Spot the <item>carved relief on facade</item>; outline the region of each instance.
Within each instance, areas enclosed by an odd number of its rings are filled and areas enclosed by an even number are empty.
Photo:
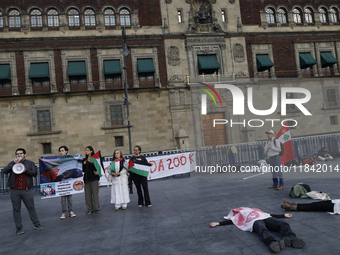
[[[244,47],[240,44],[238,43],[234,45],[233,48],[234,61],[238,63],[241,63],[245,61],[245,56]]]
[[[179,50],[177,46],[171,46],[167,48],[169,49],[168,50],[167,54],[168,52],[167,58],[168,56],[168,64],[171,66],[176,66],[180,65],[181,61],[180,60],[180,55]]]
[[[180,105],[180,99],[179,95],[178,90],[171,89],[173,90],[169,90],[169,96],[170,102],[170,106],[179,105]]]

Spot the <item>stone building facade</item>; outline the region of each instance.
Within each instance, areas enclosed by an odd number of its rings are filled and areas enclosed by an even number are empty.
[[[338,132],[339,98],[339,56],[338,51],[339,31],[339,1],[304,1],[284,0],[280,1],[262,0],[251,1],[241,0],[220,1],[216,0],[166,0],[161,2],[163,28],[165,35],[165,48],[167,52],[167,70],[168,76],[179,82],[169,83],[175,88],[186,82],[191,88],[191,106],[190,147],[216,146],[231,143],[254,142],[266,138],[264,132],[269,129],[280,130],[282,121],[287,120],[292,130],[293,137]],[[220,84],[231,84],[240,88],[244,96],[244,115],[234,115],[233,97],[229,89],[216,89],[222,103],[218,103],[217,96],[209,89],[218,104],[214,103],[211,97],[207,95],[207,114],[202,116],[202,94],[208,94],[202,91],[202,82],[209,85]],[[304,115],[295,105],[287,105],[287,114],[282,116],[281,101],[282,89],[293,87],[292,92],[285,95],[289,99],[303,99],[306,95],[296,92],[295,88],[309,90],[311,98],[304,106],[313,116]],[[277,107],[269,115],[263,116],[256,115],[249,111],[247,96],[248,88],[252,88],[254,108],[260,110],[270,109],[273,103],[272,91],[277,89]],[[213,119],[227,119],[229,124],[213,127]],[[211,66],[212,71],[201,65],[203,60],[214,62]],[[275,119],[275,126],[265,119]],[[231,125],[231,121],[238,124]],[[297,126],[293,127],[297,121]]]
[[[296,1],[290,0],[275,1],[271,0],[248,1],[244,0],[161,0],[139,1],[134,0],[96,1],[2,1],[0,5],[0,100],[1,114],[0,137],[0,165],[4,165],[13,158],[13,151],[20,146],[26,148],[30,156],[35,159],[43,155],[55,155],[60,145],[67,145],[72,153],[82,152],[87,145],[91,145],[103,155],[110,155],[116,147],[129,154],[126,104],[124,106],[124,58],[122,54],[122,27],[126,26],[126,43],[130,53],[126,58],[132,137],[132,144],[140,144],[144,151],[157,151],[178,148],[190,148],[256,141],[265,139],[264,131],[270,128],[278,131],[283,120],[296,120],[298,125],[292,128],[292,136],[299,136],[338,132],[339,98],[339,56],[340,52],[339,19],[339,2],[335,0]],[[287,106],[287,114],[283,116],[280,108],[282,89],[288,87],[308,89],[312,98],[304,105],[313,116],[307,116],[294,106]],[[229,89],[216,89],[221,103],[207,85],[228,84],[237,86],[244,94],[245,115],[235,115],[233,96]],[[254,115],[249,109],[247,94],[252,88],[254,109],[265,110],[272,107],[272,90],[278,90],[276,109],[267,116]],[[207,95],[207,115],[201,115],[203,89],[210,91],[217,102]],[[213,119],[227,119],[229,124],[212,127]],[[303,99],[305,94],[292,92],[285,95],[291,99]],[[260,121],[247,122],[256,118],[265,123],[260,127],[252,127]],[[266,119],[277,119],[274,127]]]
[[[130,53],[126,58],[128,89],[129,93],[132,145],[139,144],[144,151],[155,151],[173,149],[176,145],[176,135],[184,118],[169,111],[169,91],[167,87],[168,78],[165,59],[166,52],[161,28],[162,22],[159,1],[153,0],[145,2],[132,0],[122,1],[21,1],[0,1],[0,102],[1,110],[0,141],[2,145],[0,149],[0,166],[3,166],[13,159],[15,149],[22,147],[27,150],[28,157],[36,162],[39,156],[58,155],[58,148],[63,145],[69,146],[70,153],[84,153],[85,146],[92,145],[96,151],[101,149],[102,155],[112,155],[114,148],[120,148],[124,154],[129,154],[128,123],[124,92],[124,58],[122,54],[122,27],[126,27],[126,43]],[[181,104],[186,104],[186,99],[182,97],[187,93],[180,90],[178,96]]]

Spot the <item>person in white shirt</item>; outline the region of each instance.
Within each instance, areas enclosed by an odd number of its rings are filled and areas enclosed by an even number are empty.
[[[283,175],[281,165],[280,155],[279,155],[281,151],[281,146],[279,141],[274,136],[274,132],[273,130],[269,130],[265,132],[267,134],[268,140],[265,146],[265,153],[267,156],[270,166],[270,170],[272,171],[272,175],[273,185],[268,188],[273,189],[281,190],[284,189]]]

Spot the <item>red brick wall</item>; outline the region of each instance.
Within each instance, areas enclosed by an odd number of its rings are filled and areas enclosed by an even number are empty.
[[[58,49],[54,51],[54,57],[55,67],[56,83],[57,89],[59,93],[62,93],[63,91],[63,83],[64,85],[63,78],[62,62],[61,55],[61,51]]]
[[[302,41],[309,41],[313,42],[322,40],[333,41],[340,41],[340,35],[324,35],[306,36],[300,35],[280,36],[266,35],[262,34],[261,36],[247,37],[246,40],[246,46],[250,77],[254,77],[252,56],[251,43],[258,42],[273,42],[272,46],[273,54],[275,69],[275,73],[277,77],[297,77],[297,69],[295,57],[294,46],[293,42]]]
[[[260,14],[260,10],[263,10],[268,4],[272,5],[277,6],[283,3],[290,11],[294,5],[298,5],[303,7],[307,4],[313,6],[317,10],[320,5],[324,5],[328,7],[334,4],[340,6],[340,2],[336,0],[320,0],[316,1],[308,0],[292,0],[288,2],[287,0],[283,1],[271,0],[264,0],[262,4],[260,0],[240,0],[241,15],[242,25],[258,25],[261,23]]]
[[[17,77],[18,86],[19,94],[24,96],[26,87],[25,80],[25,76],[24,59],[23,52],[19,50],[16,53],[16,59]]]
[[[19,7],[22,11],[26,11],[28,7],[35,6],[39,7],[43,9],[47,6],[54,6],[58,8],[62,11],[65,11],[65,8],[69,6],[73,6],[81,8],[85,5],[89,5],[93,7],[97,11],[101,10],[102,6],[107,5],[111,5],[117,8],[123,5],[127,5],[133,10],[138,10],[139,14],[139,22],[141,26],[149,26],[162,25],[159,0],[136,1],[130,0],[113,0],[115,1],[103,0],[98,1],[90,0],[66,0],[62,1],[54,0],[28,0],[24,1],[20,0],[2,0],[0,3],[0,7],[4,9],[5,8],[10,5]]]

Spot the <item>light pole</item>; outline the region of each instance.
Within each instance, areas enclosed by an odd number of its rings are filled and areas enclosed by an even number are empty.
[[[129,104],[130,104],[128,100],[127,80],[127,73],[126,60],[126,56],[130,53],[127,47],[126,42],[126,38],[125,25],[122,30],[122,38],[123,50],[121,53],[123,54],[124,64],[124,68],[123,66],[124,72],[124,78],[125,76],[124,83],[125,97],[124,104],[127,108],[127,115],[128,123],[127,128],[128,126],[129,144],[129,148],[130,154],[132,154],[131,139],[131,129],[129,113]]]

